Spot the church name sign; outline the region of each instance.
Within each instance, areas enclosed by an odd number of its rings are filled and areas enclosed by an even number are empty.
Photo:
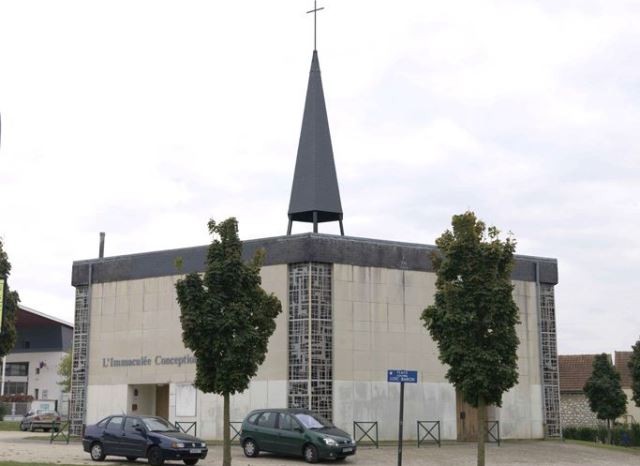
[[[166,357],[161,355],[157,355],[152,358],[147,356],[143,356],[138,358],[128,358],[124,359],[108,358],[102,358],[102,363],[104,368],[133,367],[141,367],[154,365],[158,366],[173,365],[180,367],[183,365],[192,364],[196,364],[196,357],[189,355],[174,357]]]

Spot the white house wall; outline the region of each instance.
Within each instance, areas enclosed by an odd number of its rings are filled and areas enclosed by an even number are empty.
[[[47,352],[19,352],[7,354],[6,363],[29,363],[28,377],[6,377],[6,382],[15,381],[28,381],[28,395],[35,397],[35,391],[37,388],[39,394],[38,398],[42,400],[56,400],[60,404],[62,401],[62,387],[58,384],[63,378],[57,374],[58,367],[62,359],[67,354],[62,351],[51,351]],[[36,369],[39,369],[39,373],[36,373]]]

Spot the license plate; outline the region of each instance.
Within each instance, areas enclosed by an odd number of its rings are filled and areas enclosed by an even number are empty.
[[[352,452],[353,450],[353,448],[349,447],[348,448],[344,448],[343,447],[342,452],[346,453],[347,452]]]
[[[193,454],[198,454],[202,453],[202,450],[200,449],[190,449],[190,453]]]

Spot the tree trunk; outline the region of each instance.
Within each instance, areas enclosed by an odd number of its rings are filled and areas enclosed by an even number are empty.
[[[612,439],[611,424],[611,420],[609,419],[607,419],[607,442],[608,444],[612,444]]]
[[[478,399],[478,435],[477,458],[477,466],[485,466],[485,448],[486,426],[486,407],[484,398],[481,395]]]
[[[230,398],[228,393],[224,393],[223,424],[223,466],[231,466],[231,459],[230,436]]]

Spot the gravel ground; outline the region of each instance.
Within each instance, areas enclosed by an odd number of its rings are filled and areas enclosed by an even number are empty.
[[[534,441],[507,441],[499,447],[493,444],[487,446],[487,465],[574,466],[600,465],[605,466],[640,466],[640,454],[621,452],[569,443]],[[47,440],[49,434],[29,434],[29,438],[25,438],[26,433],[16,432],[0,432],[0,461],[9,460],[24,462],[42,462],[80,464],[97,464],[91,462],[88,454],[83,452],[81,444],[74,442],[68,445],[58,442],[51,445]],[[403,454],[403,466],[427,465],[442,466],[456,466],[475,465],[476,452],[474,443],[449,443],[439,448],[432,445],[418,449],[414,446],[405,446]],[[379,449],[368,447],[360,447],[356,455],[339,464],[346,465],[395,465],[397,457],[397,447],[387,446]],[[245,458],[239,447],[233,447],[232,452],[234,466],[295,466],[305,464],[302,460],[270,456],[265,453],[254,459]],[[205,466],[221,466],[221,446],[213,446],[209,451],[209,457],[200,463]],[[108,457],[102,465],[132,464],[125,461],[110,461]],[[136,464],[147,464],[142,459]],[[323,464],[334,464],[332,461]]]

